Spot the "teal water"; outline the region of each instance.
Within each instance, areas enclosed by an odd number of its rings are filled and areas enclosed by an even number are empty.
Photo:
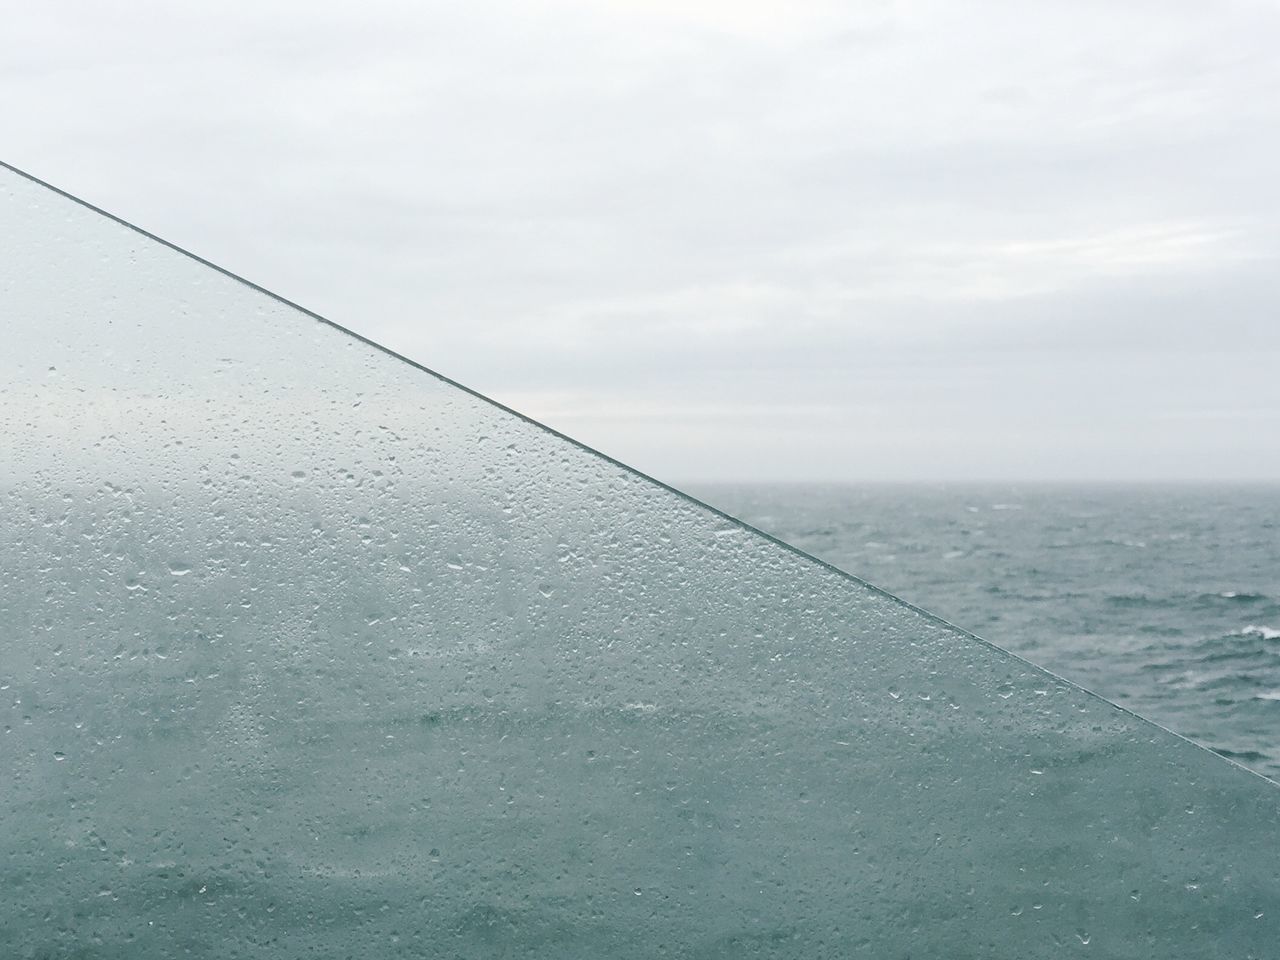
[[[716,506],[1265,775],[1280,779],[1280,486],[1244,485],[1191,486],[899,485],[895,486],[765,485],[697,485],[693,491]]]
[[[1238,843],[1270,837],[1273,801],[1199,751],[1156,737],[1087,702],[1056,708],[1061,691],[1036,674],[1002,670],[978,696],[963,681],[989,672],[984,653],[966,639],[884,620],[846,658],[826,639],[848,629],[824,612],[838,580],[786,554],[759,559],[711,581],[713,633],[666,601],[645,608],[645,592],[706,572],[697,539],[676,535],[618,555],[607,569],[544,570],[526,593],[567,604],[581,631],[542,651],[490,624],[492,601],[440,621],[437,609],[397,594],[387,566],[355,562],[378,544],[341,546],[341,593],[325,588],[329,567],[309,562],[304,512],[256,521],[253,541],[217,534],[227,519],[107,490],[37,520],[0,554],[19,580],[35,555],[46,594],[8,593],[7,617],[67,641],[12,648],[5,743],[15,776],[7,785],[0,955],[17,957],[318,956],[378,956],[1027,957],[1090,949],[1103,956],[1254,956],[1279,903],[1273,858],[1230,855]],[[1273,774],[1280,685],[1274,491],[723,487],[695,491],[716,504],[1248,764]],[[596,582],[646,614],[647,648],[574,599],[573,582]],[[182,558],[87,591],[101,541],[137,557]],[[502,551],[420,564],[465,589],[492,579]],[[976,658],[910,675],[901,665],[901,639]],[[718,666],[764,617],[780,619],[738,678]],[[821,582],[814,590],[772,594],[757,584],[793,561]],[[405,551],[433,549],[442,534],[422,518],[394,529]],[[228,545],[203,564],[177,548],[206,541]],[[749,675],[785,662],[785,682],[770,688]],[[1025,730],[1046,720],[1068,731],[1061,742]],[[823,704],[852,689],[841,717]],[[695,651],[685,667],[667,649]]]

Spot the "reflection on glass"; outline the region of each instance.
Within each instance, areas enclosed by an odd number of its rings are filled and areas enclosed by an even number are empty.
[[[0,170],[0,525],[4,777],[0,778],[0,955],[19,957],[974,957],[1265,957],[1280,943],[1280,791],[1274,785],[886,595],[13,171]]]

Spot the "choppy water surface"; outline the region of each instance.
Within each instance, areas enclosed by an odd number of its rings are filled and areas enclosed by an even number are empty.
[[[732,514],[1272,778],[1280,778],[1280,486],[1154,487],[713,485],[691,491]]]

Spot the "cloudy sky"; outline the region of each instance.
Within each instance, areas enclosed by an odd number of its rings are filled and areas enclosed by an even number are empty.
[[[870,2],[675,0],[190,4],[97,1],[14,5],[0,35],[0,157],[663,479],[1280,479],[1280,2],[1273,0]]]

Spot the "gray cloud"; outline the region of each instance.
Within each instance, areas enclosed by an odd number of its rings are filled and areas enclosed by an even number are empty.
[[[549,1],[484,5],[260,3],[237,11],[155,3],[34,5],[12,16],[0,44],[0,96],[7,160],[650,472],[669,478],[1280,477],[1279,323],[1280,189],[1277,185],[1280,7],[1265,2],[1191,3],[705,3]]]

